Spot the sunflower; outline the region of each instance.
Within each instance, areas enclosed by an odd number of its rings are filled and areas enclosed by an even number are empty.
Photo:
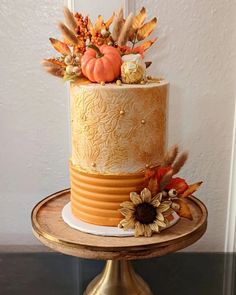
[[[121,203],[121,207],[120,212],[125,218],[119,223],[118,227],[125,229],[123,230],[134,229],[135,231],[135,237],[142,236],[151,237],[153,232],[160,233],[161,229],[166,227],[168,223],[167,219],[165,218],[165,214],[171,207],[171,201],[162,201],[162,193],[159,193],[153,197],[150,190],[144,187],[139,196],[139,194],[135,192],[130,192],[130,201],[126,201]]]

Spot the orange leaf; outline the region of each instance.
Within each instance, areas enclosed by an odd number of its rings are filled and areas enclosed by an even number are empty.
[[[142,8],[138,14],[133,18],[132,26],[133,30],[136,30],[134,31],[138,30],[143,23],[146,17],[146,10],[143,6]]]
[[[152,195],[154,195],[158,192],[158,188],[159,186],[156,178],[154,177],[150,178],[150,179],[148,183],[148,187],[147,188],[151,191]]]
[[[188,186],[190,187],[186,190],[184,192],[180,197],[183,198],[187,197],[194,193],[200,186],[202,184],[202,180],[201,182],[198,182]]]
[[[51,64],[56,65],[61,67],[65,67],[65,63],[62,61],[60,61],[56,59],[50,58],[52,59],[44,59],[43,62],[44,64],[44,61],[49,64]]]
[[[91,21],[89,17],[88,20],[88,27],[89,31],[93,37],[95,34],[95,30]]]
[[[139,29],[138,28],[137,35],[137,39],[138,41],[143,40],[149,36],[151,34],[155,27],[157,23],[157,19],[155,16],[152,20],[146,23]]]
[[[87,84],[91,83],[86,77],[82,76],[77,78],[76,79],[74,82],[74,84],[78,85]]]
[[[149,40],[145,42],[139,46],[137,47],[140,48],[141,48],[145,51],[153,45],[158,39],[159,38],[155,38],[151,40]]]
[[[95,25],[95,29],[96,31],[100,31],[102,28],[103,21],[103,17],[100,15],[99,15],[96,21]]]
[[[70,48],[64,43],[58,40],[53,38],[49,38],[50,41],[55,50],[56,50],[60,53],[64,55],[68,55],[71,54]]]
[[[107,29],[109,28],[112,23],[114,19],[114,14],[115,16],[114,12],[111,17],[106,21],[105,26]]]
[[[190,209],[188,203],[187,205],[187,201],[184,199],[179,199],[174,201],[180,205],[180,208],[178,212],[177,212],[179,216],[192,220],[193,220],[193,217]]]

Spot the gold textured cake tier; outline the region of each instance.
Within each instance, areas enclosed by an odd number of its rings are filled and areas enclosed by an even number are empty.
[[[163,157],[165,151],[168,81],[161,81],[161,83],[152,83],[144,85],[125,85],[107,84],[103,86],[98,84],[78,85],[71,83],[71,124],[72,146],[71,169],[71,197],[72,211],[75,216],[86,222],[101,225],[116,226],[122,218],[119,212],[120,203],[129,199],[129,193],[136,190],[143,183],[145,166],[158,165]]]
[[[79,86],[71,84],[72,155],[72,164],[80,166],[83,170],[91,173],[114,174],[120,174],[135,173],[143,170],[146,165],[159,163],[163,156],[165,148],[166,134],[166,118],[167,92],[168,84],[165,80],[160,83],[152,83],[145,85],[126,85],[118,86],[115,84],[108,84],[104,86],[97,84],[92,84]]]

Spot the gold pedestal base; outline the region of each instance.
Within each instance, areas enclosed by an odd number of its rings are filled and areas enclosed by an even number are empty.
[[[88,286],[83,295],[153,295],[150,289],[145,281],[138,275],[134,271],[130,262],[123,260],[107,260],[106,265],[102,273],[95,277]]]

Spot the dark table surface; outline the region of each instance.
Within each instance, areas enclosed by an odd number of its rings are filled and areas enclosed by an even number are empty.
[[[236,255],[219,253],[215,254],[209,253],[175,253],[159,258],[155,258],[133,262],[134,268],[146,281],[150,286],[154,294],[164,295],[236,295],[236,266],[235,268]],[[86,260],[55,253],[0,253],[0,295],[16,294],[37,295],[65,295],[82,294],[84,289],[91,279],[101,271],[104,265],[103,261]]]

